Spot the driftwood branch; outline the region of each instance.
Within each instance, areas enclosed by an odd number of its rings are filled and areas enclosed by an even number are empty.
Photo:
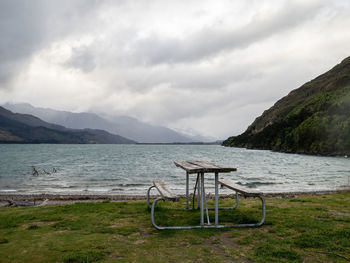
[[[11,207],[28,206],[42,206],[47,205],[47,204],[49,200],[47,199],[44,200],[44,201],[39,204],[36,204],[35,200],[31,202],[16,201],[12,200],[5,200],[9,203],[5,206]]]
[[[40,175],[39,174],[38,170],[34,167],[36,166],[32,166],[32,175],[36,176]]]
[[[32,175],[35,176],[39,176],[40,174],[51,175],[51,173],[56,173],[57,171],[58,170],[54,167],[52,168],[52,172],[48,172],[47,170],[38,168],[38,170],[35,166],[31,166],[32,170]]]

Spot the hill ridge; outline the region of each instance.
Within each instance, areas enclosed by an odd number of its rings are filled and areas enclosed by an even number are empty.
[[[254,122],[249,126],[245,132],[240,135],[230,137],[222,143],[225,146],[229,146],[272,150],[284,152],[312,154],[327,155],[350,155],[350,57],[346,57],[342,62],[335,66],[330,70],[292,91],[286,96],[277,101],[272,107],[264,111],[262,115],[256,118]]]
[[[23,103],[11,104],[7,103],[2,106],[14,112],[23,113],[28,113],[38,117],[45,121],[70,128],[77,129],[89,128],[96,129],[102,129],[111,133],[120,135],[141,143],[173,143],[177,142],[188,143],[200,141],[208,141],[207,138],[199,136],[190,136],[166,127],[149,124],[138,120],[138,119],[126,116],[106,116],[88,112],[84,112],[76,113],[67,111],[57,110],[46,108],[35,107],[27,103]]]
[[[34,116],[27,114],[14,113],[0,106],[0,143],[65,143],[94,144],[131,144],[136,142],[118,135],[114,135],[102,130],[94,129],[70,129],[57,125],[46,122]]]

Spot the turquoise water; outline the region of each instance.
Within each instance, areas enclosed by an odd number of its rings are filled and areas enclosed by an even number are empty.
[[[342,157],[324,157],[290,154],[234,148],[228,148],[216,145],[47,145],[0,145],[0,192],[27,193],[61,193],[82,194],[86,193],[139,195],[144,194],[154,178],[160,178],[170,183],[175,191],[183,194],[185,185],[185,172],[174,165],[173,160],[206,160],[219,163],[238,168],[238,171],[227,174],[221,174],[220,177],[229,177],[238,183],[265,192],[332,190],[349,183],[350,177],[350,159]],[[213,192],[213,176],[208,174],[206,181],[207,192]],[[31,166],[35,166],[39,173],[38,177],[33,175]],[[194,184],[195,176],[191,176],[191,183]]]

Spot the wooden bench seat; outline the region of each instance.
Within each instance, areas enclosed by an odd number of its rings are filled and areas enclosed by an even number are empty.
[[[222,209],[235,209],[238,205],[238,199],[239,201],[238,193],[242,194],[245,197],[255,197],[259,198],[262,202],[262,217],[260,222],[251,224],[241,224],[230,226],[233,227],[255,227],[260,226],[264,223],[266,215],[266,210],[265,201],[263,195],[263,193],[255,190],[254,189],[250,189],[237,184],[231,180],[229,179],[221,179],[217,181],[219,182],[219,184],[228,188],[235,191],[236,193],[236,202],[234,206],[230,208],[219,208]]]
[[[235,191],[240,193],[245,196],[252,197],[257,197],[263,195],[263,193],[255,190],[254,189],[250,189],[237,184],[231,180],[229,179],[221,179],[217,182],[222,185]]]
[[[160,180],[153,180],[153,184],[157,189],[158,191],[161,195],[164,198],[171,201],[177,201],[178,197],[176,194],[171,191],[165,183],[164,181]]]
[[[151,221],[153,226],[160,230],[161,229],[168,229],[172,228],[173,229],[178,227],[161,227],[157,225],[156,225],[154,217],[155,211],[155,207],[158,201],[162,200],[165,201],[165,200],[172,201],[174,202],[179,200],[179,198],[176,194],[172,192],[168,186],[166,185],[164,181],[157,179],[158,180],[153,180],[153,185],[149,187],[148,191],[147,192],[147,207],[149,210],[150,206],[150,191],[152,188],[156,188],[160,194],[162,196],[157,198],[156,198],[152,205],[151,212]]]
[[[178,196],[170,190],[170,189],[163,180],[156,179],[152,181],[153,185],[148,189],[146,197],[147,199],[147,208],[150,208],[150,192],[152,188],[156,188],[163,199],[171,201],[178,201]]]

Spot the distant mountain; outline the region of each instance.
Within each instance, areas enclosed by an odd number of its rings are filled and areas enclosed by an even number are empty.
[[[57,125],[45,122],[34,116],[26,114],[13,113],[0,106],[0,143],[67,143],[90,144],[94,143],[103,144],[125,144],[136,143],[134,141],[127,139],[118,135],[114,135],[102,130],[84,129],[85,130],[73,129],[68,129],[62,126]]]
[[[130,117],[124,116],[110,116],[102,117],[93,113],[74,113],[66,111],[59,111],[54,109],[34,107],[28,103],[12,104],[8,103],[2,106],[14,112],[20,113],[31,114],[40,118],[45,121],[70,128],[77,129],[91,128],[92,129],[100,129],[105,130],[111,133],[120,135],[142,143],[169,143],[178,142],[185,143],[203,140],[207,142],[207,138],[203,137],[191,137],[164,127],[151,125]]]
[[[245,132],[238,136],[231,137],[224,141],[222,145],[260,149],[268,149],[286,152],[327,155],[350,155],[350,56],[329,71],[291,92],[285,97],[276,102],[274,106],[267,110],[251,124]]]

